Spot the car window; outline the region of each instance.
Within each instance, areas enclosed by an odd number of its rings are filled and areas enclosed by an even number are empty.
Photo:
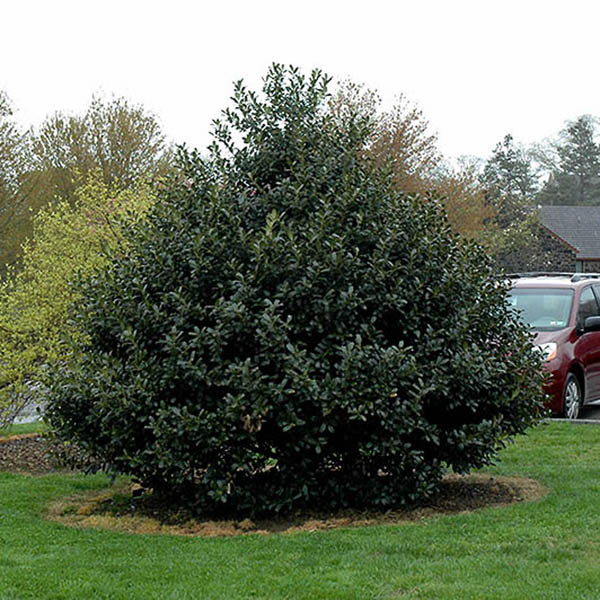
[[[595,284],[591,286],[595,294],[597,302],[599,305],[600,307],[600,284]]]
[[[527,325],[534,331],[553,331],[565,328],[568,324],[573,302],[573,290],[564,288],[538,288],[516,287],[509,291],[509,306],[516,311],[523,323]]]
[[[581,293],[579,301],[578,314],[578,323],[583,324],[586,318],[592,316],[598,316],[599,314],[598,305],[591,286],[585,288]]]

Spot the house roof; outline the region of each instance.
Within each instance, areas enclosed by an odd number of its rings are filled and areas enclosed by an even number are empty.
[[[575,250],[577,259],[600,259],[600,206],[541,206],[541,219],[543,226]]]

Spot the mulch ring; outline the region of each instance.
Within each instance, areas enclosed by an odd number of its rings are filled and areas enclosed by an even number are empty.
[[[438,494],[430,500],[406,509],[381,512],[349,509],[330,513],[319,511],[299,511],[289,515],[271,519],[220,519],[216,520],[195,515],[185,508],[162,504],[151,493],[145,492],[135,485],[125,484],[108,489],[61,500],[50,507],[47,518],[67,525],[82,528],[106,529],[136,534],[159,534],[206,537],[225,537],[249,534],[265,535],[279,533],[313,532],[338,528],[361,527],[376,525],[397,525],[425,521],[436,516],[461,513],[494,506],[504,506],[518,502],[533,501],[543,497],[545,491],[535,480],[515,477],[492,477],[482,474],[462,476],[452,474],[443,480]]]
[[[303,511],[274,519],[257,520],[245,519],[214,520],[198,517],[188,512],[185,508],[163,505],[150,494],[127,482],[107,489],[60,500],[48,509],[48,518],[70,526],[108,529],[127,532],[210,537],[249,534],[291,533],[303,531],[318,531],[336,528],[405,523],[423,521],[442,514],[456,514],[493,506],[504,506],[520,502],[538,500],[546,491],[533,479],[472,474],[467,476],[449,474],[442,482],[438,493],[432,499],[406,509],[382,512],[349,510],[327,513],[316,511]],[[57,447],[42,435],[34,433],[17,435],[0,439],[0,471],[34,475],[41,475],[66,470],[56,459]]]

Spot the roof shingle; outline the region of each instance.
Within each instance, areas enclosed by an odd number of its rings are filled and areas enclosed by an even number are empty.
[[[541,206],[541,219],[543,226],[576,250],[576,259],[600,259],[600,206],[572,206]]]

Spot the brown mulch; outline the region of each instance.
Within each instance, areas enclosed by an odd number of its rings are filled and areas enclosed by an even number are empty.
[[[38,433],[23,434],[0,438],[0,472],[9,472],[39,475],[64,470],[54,457],[56,446]]]
[[[235,520],[206,520],[197,518],[184,511],[173,512],[157,503],[150,494],[139,495],[141,490],[129,485],[62,500],[50,507],[48,515],[50,519],[78,527],[106,528],[134,533],[156,533],[195,536],[230,536],[244,534],[292,533],[299,531],[315,531],[336,528],[414,522],[445,514],[454,514],[494,506],[505,506],[513,503],[537,500],[545,494],[545,490],[533,479],[476,474],[461,476],[452,474],[443,479],[439,492],[430,500],[406,509],[383,512],[344,510],[331,514],[313,511],[298,512],[283,518],[253,521],[249,519]],[[0,471],[40,475],[64,470],[52,455],[56,448],[40,434],[26,434],[0,439]],[[128,500],[134,493],[135,501]],[[121,497],[117,502],[115,496]]]
[[[357,510],[341,510],[334,513],[326,513],[318,511],[300,511],[293,514],[271,519],[213,519],[194,516],[185,509],[162,506],[149,494],[136,495],[142,490],[131,485],[61,500],[50,507],[48,518],[73,527],[106,529],[139,534],[158,534],[207,537],[225,537],[249,534],[267,535],[277,533],[284,534],[321,531],[337,528],[361,527],[377,525],[399,525],[418,522],[426,523],[430,519],[442,515],[457,514],[494,506],[498,507],[520,502],[537,500],[545,494],[545,490],[533,479],[498,477],[480,474],[466,476],[450,475],[444,479],[439,492],[433,499],[406,509],[381,512]]]

